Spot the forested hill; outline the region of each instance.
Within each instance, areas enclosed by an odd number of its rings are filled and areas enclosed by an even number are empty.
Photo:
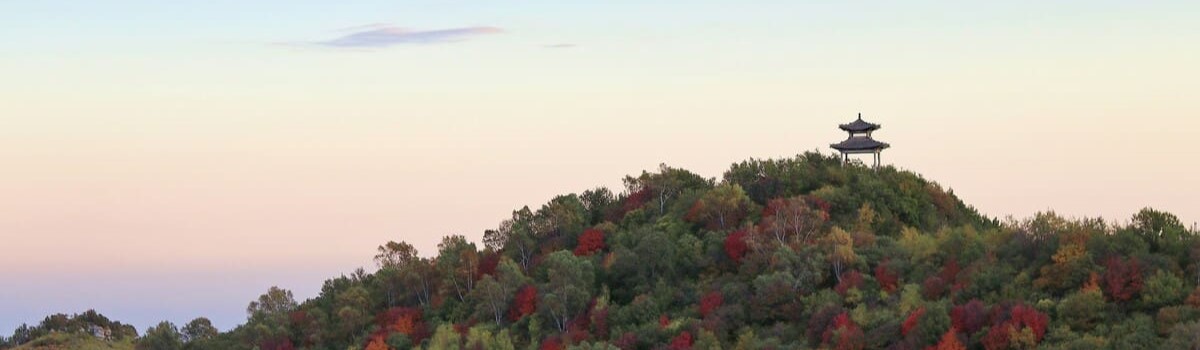
[[[475,243],[460,236],[444,237],[436,254],[421,254],[405,242],[388,242],[378,247],[377,272],[361,271],[326,281],[318,297],[297,303],[289,291],[273,288],[249,305],[246,324],[220,334],[191,322],[182,332],[164,321],[135,341],[143,349],[645,349],[1120,349],[1197,348],[1200,344],[1200,240],[1171,214],[1145,208],[1126,224],[1112,225],[1098,219],[1067,219],[1048,212],[1020,221],[999,222],[983,216],[939,185],[907,171],[842,163],[838,157],[807,153],[791,159],[746,161],[733,165],[719,181],[667,166],[625,178],[625,188],[617,191],[601,188],[555,197],[539,208],[521,208]]]

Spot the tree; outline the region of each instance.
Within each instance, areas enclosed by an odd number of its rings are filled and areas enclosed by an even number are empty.
[[[747,232],[744,230],[740,230],[732,233],[727,236],[724,241],[723,248],[727,256],[736,263],[741,261],[742,258],[748,250],[748,246],[746,241],[747,237]]]
[[[512,305],[510,305],[508,313],[510,320],[515,321],[525,316],[533,314],[537,309],[537,290],[535,286],[531,285],[527,285],[519,288],[513,299]]]
[[[984,337],[982,341],[985,348],[989,350],[1000,349],[1009,349],[1032,348],[1042,341],[1045,335],[1048,323],[1048,317],[1031,307],[1023,305],[1016,305],[1011,308],[1008,319],[993,326]]]
[[[574,254],[578,256],[590,255],[595,252],[602,250],[606,247],[604,240],[604,232],[598,229],[592,228],[584,231],[579,237],[577,246],[574,250]]]
[[[463,235],[451,235],[443,238],[442,242],[438,245],[439,253],[436,260],[438,269],[444,278],[448,281],[459,301],[465,301],[468,294],[474,287],[479,267],[479,257],[475,244],[467,241]]]
[[[1189,232],[1186,228],[1175,215],[1150,208],[1144,208],[1132,217],[1131,228],[1151,243],[1152,247],[1157,250],[1172,250],[1172,246],[1178,243]]]
[[[1062,300],[1058,305],[1056,309],[1058,317],[1065,321],[1073,330],[1086,331],[1091,330],[1094,325],[1102,316],[1105,306],[1105,301],[1103,296],[1099,290],[1095,289],[1086,289],[1069,295]]]
[[[980,300],[973,299],[965,304],[953,307],[951,311],[952,328],[969,335],[973,334],[982,328],[988,320],[988,311]]]
[[[692,349],[693,341],[692,335],[688,332],[683,332],[675,337],[668,345],[667,349],[672,350],[688,350]]]
[[[828,257],[832,267],[833,275],[841,282],[843,272],[849,264],[854,263],[857,259],[856,253],[854,252],[853,241],[849,234],[840,228],[835,227],[829,234],[826,239],[826,243],[830,248],[831,253]]]
[[[388,299],[388,306],[396,305],[400,290],[407,284],[409,277],[416,265],[422,262],[415,247],[405,242],[398,242],[390,241],[376,248],[378,252],[374,259],[380,270],[377,274],[384,284]],[[418,301],[423,303],[424,301],[417,292]]]
[[[1194,321],[1192,322],[1178,324],[1172,328],[1168,339],[1163,344],[1163,348],[1168,349],[1200,349],[1200,321]]]
[[[538,210],[534,216],[535,232],[539,235],[559,236],[565,233],[576,234],[581,231],[588,219],[588,212],[584,205],[575,194],[557,196]]]
[[[251,318],[260,317],[283,319],[288,313],[298,307],[291,290],[282,289],[276,286],[271,286],[265,294],[261,295],[256,301],[252,301],[248,306],[246,310]]]
[[[655,198],[659,214],[665,213],[667,202],[675,198],[686,189],[707,188],[712,186],[711,181],[703,178],[686,170],[670,167],[664,164],[660,164],[658,173],[643,172],[638,178],[627,176],[624,181],[629,193],[634,193],[645,191]]]
[[[476,289],[471,292],[471,296],[478,308],[480,313],[490,316],[497,325],[502,324],[504,314],[509,304],[515,290],[513,287],[504,285],[488,274],[482,278],[478,283]]]
[[[334,308],[336,317],[335,319],[339,325],[338,330],[338,334],[343,337],[350,337],[365,327],[371,321],[371,315],[369,311],[371,301],[369,293],[362,285],[356,285],[337,294],[335,298]]]
[[[543,293],[540,303],[559,331],[566,331],[569,322],[585,309],[586,304],[592,294],[591,289],[594,278],[593,268],[590,261],[576,256],[566,251],[558,251],[547,256],[544,263],[546,276],[546,282],[539,288]]]
[[[882,290],[889,293],[896,291],[899,285],[899,279],[896,273],[892,272],[887,266],[886,263],[880,263],[874,270],[874,276],[877,282],[879,283]]]
[[[519,210],[512,211],[511,219],[502,221],[498,229],[485,231],[483,239],[485,246],[493,250],[504,252],[512,257],[515,261],[519,263],[523,271],[527,271],[534,255],[537,243],[535,239],[535,216],[527,205]]]
[[[811,241],[824,225],[829,218],[828,213],[822,210],[813,208],[804,197],[792,197],[784,199],[774,199],[769,201],[763,213],[763,218],[758,227],[758,232],[771,238],[780,245],[788,244],[794,241],[805,242]]]
[[[217,336],[220,332],[212,324],[210,320],[204,317],[199,317],[189,322],[181,329],[182,339],[184,342],[188,343],[210,339]]]
[[[135,348],[139,350],[178,350],[183,348],[183,336],[179,332],[175,325],[167,321],[163,321],[158,324],[147,329],[146,333],[136,343]]]
[[[262,349],[290,349],[292,344],[289,338],[288,322],[290,313],[298,307],[291,291],[273,286],[256,300],[251,302],[247,308],[249,319],[246,326],[247,330],[244,334],[249,342],[256,345]]]
[[[377,249],[378,253],[374,259],[377,264],[380,268],[393,268],[398,269],[409,266],[416,263],[420,260],[417,249],[410,244],[403,242],[388,241],[385,245],[380,245]]]
[[[429,344],[428,349],[433,350],[459,350],[463,348],[462,345],[463,340],[461,335],[457,332],[455,330],[453,326],[449,324],[443,324],[437,328]]]
[[[953,328],[952,328],[944,334],[941,339],[931,350],[966,350],[966,348],[960,341],[957,335],[957,331]]]
[[[1165,306],[1177,304],[1182,302],[1187,293],[1182,279],[1164,270],[1159,270],[1146,281],[1145,288],[1142,293],[1141,302],[1149,308],[1157,308]]]
[[[822,337],[824,343],[832,345],[832,349],[843,350],[859,350],[864,348],[863,335],[860,327],[852,320],[847,312],[843,312],[834,318],[829,329],[825,331]]]
[[[713,291],[706,294],[701,298],[699,310],[701,317],[706,317],[722,305],[724,301],[722,293],[718,291]]]
[[[1106,260],[1105,265],[1106,269],[1103,275],[1103,292],[1112,300],[1116,302],[1122,302],[1130,300],[1133,296],[1140,292],[1143,287],[1143,279],[1141,266],[1137,258],[1122,259],[1114,256]]]
[[[745,216],[747,211],[753,206],[753,202],[746,195],[742,188],[736,184],[725,183],[717,186],[703,194],[693,205],[686,214],[685,219],[694,222],[703,223],[710,229],[724,229],[738,224]]]

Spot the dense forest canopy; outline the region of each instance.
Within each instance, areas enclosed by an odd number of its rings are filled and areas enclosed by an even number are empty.
[[[604,187],[555,197],[539,208],[521,208],[474,243],[457,234],[443,238],[436,254],[422,254],[406,242],[388,242],[378,247],[377,272],[359,271],[325,281],[318,297],[298,303],[289,291],[273,287],[248,306],[245,324],[221,333],[202,317],[181,327],[163,321],[139,337],[133,329],[92,312],[74,316],[53,315],[35,327],[23,326],[0,342],[0,348],[30,349],[54,345],[54,335],[85,332],[141,349],[776,349],[1144,349],[1200,347],[1200,240],[1172,214],[1145,208],[1121,225],[1097,219],[1069,219],[1048,212],[1023,220],[1000,221],[983,216],[946,189],[911,172],[843,163],[838,157],[809,152],[790,159],[745,161],[733,165],[719,181],[665,165],[654,171],[626,177],[619,193]]]

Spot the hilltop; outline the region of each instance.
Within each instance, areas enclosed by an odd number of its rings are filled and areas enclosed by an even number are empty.
[[[435,256],[426,258],[402,240],[379,245],[376,272],[359,271],[325,281],[319,296],[298,303],[288,290],[273,288],[248,305],[246,324],[219,334],[198,319],[181,329],[164,321],[136,341],[144,349],[501,349],[865,349],[1184,348],[1200,345],[1194,335],[1200,333],[1200,240],[1172,214],[1144,208],[1125,225],[1110,225],[1099,219],[1070,219],[1046,212],[1021,221],[986,218],[939,184],[895,167],[872,168],[812,152],[787,159],[743,161],[732,165],[719,180],[668,166],[624,178],[624,189],[599,188],[554,197],[540,208],[520,208],[476,243],[458,235],[444,237]]]

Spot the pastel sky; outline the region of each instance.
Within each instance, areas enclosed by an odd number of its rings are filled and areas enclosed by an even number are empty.
[[[602,185],[618,189],[621,177],[666,163],[718,178],[731,163],[751,157],[784,157],[808,150],[822,150],[846,136],[835,128],[858,113],[885,126],[876,137],[893,145],[882,160],[939,182],[988,215],[1022,217],[1051,208],[1063,214],[1124,220],[1144,205],[1174,212],[1190,224],[1200,219],[1200,150],[1200,2],[1192,1],[589,1],[428,0],[288,1],[261,0],[94,1],[14,0],[0,2],[0,335],[54,312],[77,313],[89,308],[143,328],[166,318],[178,324],[206,315],[223,330],[242,322],[246,304],[273,284],[294,290],[299,298],[313,297],[324,280],[371,264],[374,247],[389,240],[408,240],[428,256],[441,236],[457,232],[475,240],[517,208]]]

